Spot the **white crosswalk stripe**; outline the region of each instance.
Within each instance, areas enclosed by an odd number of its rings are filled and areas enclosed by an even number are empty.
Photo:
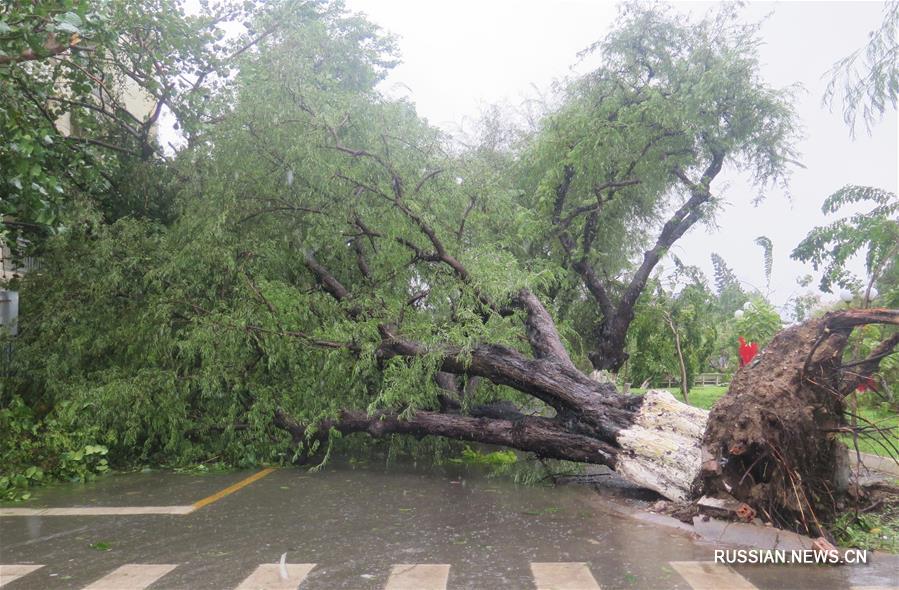
[[[281,564],[262,564],[238,586],[236,590],[296,590],[299,585],[317,564],[302,563],[300,564],[284,564],[287,572],[287,579],[282,579]]]
[[[392,569],[384,590],[445,590],[447,583],[450,566],[445,564],[395,564]]]
[[[109,574],[87,586],[84,590],[143,590],[160,578],[177,567],[177,564],[128,564],[118,568]]]
[[[694,590],[719,590],[725,588],[729,590],[757,590],[757,587],[726,565],[716,564],[712,562],[701,562],[692,561],[688,562],[670,562],[671,566],[687,581]]]
[[[585,562],[536,562],[529,564],[537,590],[602,590]],[[673,569],[695,590],[758,590],[758,588],[728,566],[702,561],[669,562]],[[451,565],[446,564],[394,564],[383,590],[446,590]],[[179,564],[126,564],[87,586],[82,590],[143,590],[176,568]],[[281,564],[261,564],[234,590],[297,590],[303,581],[317,565],[312,563],[285,564],[287,580],[282,579]],[[0,565],[0,588],[46,566],[38,564]],[[852,586],[850,590],[899,590],[899,586]]]
[[[536,585],[538,590],[600,590],[600,587],[591,573],[587,564],[582,562],[544,562],[530,564]]]
[[[80,507],[58,508],[40,508],[36,509],[24,508],[0,508],[0,517],[25,516],[110,516],[133,515],[186,515],[196,510],[194,506],[186,506],[135,506],[113,507]]]
[[[41,565],[21,564],[11,564],[9,565],[0,565],[0,587],[45,566]]]

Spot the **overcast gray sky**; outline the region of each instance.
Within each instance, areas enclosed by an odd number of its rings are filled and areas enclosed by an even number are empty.
[[[710,252],[719,252],[744,282],[765,291],[762,250],[753,243],[756,236],[767,235],[774,242],[773,301],[780,304],[797,291],[796,278],[813,270],[788,258],[791,250],[813,226],[826,222],[819,208],[824,198],[846,184],[864,184],[897,192],[897,117],[891,110],[869,136],[861,127],[852,141],[840,114],[821,106],[827,72],[836,61],[864,45],[869,32],[881,23],[883,2],[853,2],[749,2],[744,11],[747,21],[757,21],[772,12],[761,31],[765,43],[761,50],[762,73],[770,83],[781,88],[799,82],[805,87],[796,105],[806,135],[799,147],[805,168],[795,170],[790,185],[791,201],[779,190],[770,190],[768,199],[757,208],[750,204],[758,192],[741,176],[729,170],[712,185],[729,201],[715,228],[696,228],[673,249],[685,262],[700,266],[711,277]],[[423,117],[452,133],[469,125],[487,105],[495,103],[518,105],[536,89],[548,89],[553,81],[571,74],[580,50],[603,36],[612,25],[618,10],[614,2],[579,0],[347,0],[348,9],[367,14],[370,19],[397,36],[403,60],[384,84],[385,93],[411,97]],[[715,4],[707,2],[677,2],[676,9],[700,15]]]

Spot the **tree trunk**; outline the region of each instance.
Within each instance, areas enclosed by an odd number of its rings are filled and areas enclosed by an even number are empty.
[[[387,409],[370,414],[350,408],[310,429],[278,410],[274,424],[290,432],[297,445],[327,437],[331,428],[345,434],[363,432],[377,438],[388,434],[429,435],[507,446],[550,458],[607,465],[635,484],[654,490],[671,500],[686,501],[703,494],[728,494],[751,506],[772,523],[819,535],[832,512],[839,492],[838,456],[846,450],[836,439],[836,432],[843,424],[843,397],[846,386],[841,373],[841,354],[852,328],[867,323],[899,324],[899,310],[856,310],[831,314],[782,331],[756,359],[736,374],[728,392],[709,412],[681,403],[664,391],[651,391],[642,396],[621,395],[611,384],[595,382],[575,368],[562,345],[549,314],[535,297],[524,290],[514,302],[527,311],[526,330],[534,358],[503,346],[483,344],[466,353],[449,345],[439,349],[442,373],[491,380],[537,398],[556,411],[553,417],[526,416],[507,403],[476,407],[463,415],[460,403],[441,401],[440,411],[422,408],[406,419]],[[435,348],[401,338],[391,326],[382,326],[381,357],[434,355]],[[879,360],[899,342],[895,336],[853,370],[856,374],[874,371]],[[458,385],[444,376],[437,381],[447,383],[446,396],[460,395]]]
[[[593,339],[594,349],[587,354],[595,371],[603,371],[618,372],[627,360],[629,355],[626,351],[626,337],[631,318],[627,319],[616,314],[602,321],[598,327]]]
[[[665,312],[665,319],[674,337],[677,357],[679,362],[681,391],[685,402],[689,404],[689,397],[688,399],[689,389],[688,378],[679,335],[671,315]]]

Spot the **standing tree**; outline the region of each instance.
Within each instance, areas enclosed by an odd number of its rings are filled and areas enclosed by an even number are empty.
[[[831,432],[842,418],[833,390],[845,386],[838,361],[849,331],[868,322],[899,324],[899,312],[884,309],[833,314],[784,331],[734,381],[729,393],[710,415],[658,391],[633,397],[590,378],[576,366],[552,314],[536,294],[556,285],[557,273],[543,260],[521,262],[521,243],[540,249],[548,228],[578,229],[590,245],[641,240],[638,219],[654,219],[664,210],[662,196],[681,186],[685,200],[663,228],[623,296],[636,298],[665,249],[715,204],[709,185],[729,154],[744,154],[762,177],[778,176],[789,113],[780,96],[754,83],[751,31],[725,27],[726,19],[692,25],[632,9],[609,42],[611,60],[595,81],[618,97],[608,114],[623,127],[599,125],[601,141],[580,143],[584,156],[561,191],[549,190],[551,212],[559,205],[558,224],[539,219],[500,178],[471,179],[491,165],[458,155],[444,136],[421,120],[408,102],[387,100],[374,89],[393,59],[390,42],[364,20],[323,8],[311,15],[291,11],[289,2],[258,19],[257,30],[283,24],[241,56],[232,106],[207,136],[178,158],[179,172],[189,176],[180,193],[183,215],[169,229],[124,218],[109,227],[79,223],[84,258],[71,261],[62,235],[54,261],[24,280],[46,297],[24,297],[19,358],[29,366],[11,373],[21,391],[36,390],[75,422],[91,427],[118,453],[196,451],[231,441],[247,453],[292,442],[300,459],[345,434],[436,436],[508,446],[544,457],[608,465],[629,479],[675,500],[727,489],[778,525],[818,531],[831,511],[838,443]],[[589,205],[570,201],[605,164],[616,166]],[[640,40],[647,58],[614,61],[627,53],[623,39]],[[864,364],[873,369],[896,342],[888,342]],[[578,112],[571,102],[562,111],[571,118]],[[615,72],[621,84],[603,81]]]
[[[688,400],[690,385],[695,377],[706,365],[713,351],[717,337],[717,323],[714,296],[707,288],[705,278],[698,268],[685,266],[675,256],[676,270],[671,276],[668,291],[663,287],[659,278],[652,279],[655,288],[644,293],[637,305],[634,321],[628,334],[628,347],[629,357],[626,367],[629,380],[639,383],[646,381],[658,383],[659,378],[665,375],[678,375],[684,400]],[[687,284],[679,284],[682,277],[688,278]]]
[[[520,161],[531,206],[539,210],[541,239],[530,248],[530,257],[549,256],[570,273],[592,300],[592,332],[588,355],[595,369],[618,370],[626,359],[625,342],[635,305],[654,269],[678,239],[701,221],[710,221],[722,202],[711,186],[726,165],[751,171],[758,186],[782,180],[794,155],[792,147],[796,127],[788,93],[767,87],[758,75],[756,26],[739,25],[734,8],[695,24],[658,7],[627,6],[620,26],[606,40],[591,47],[587,53],[599,52],[603,66],[568,85],[562,106],[544,119],[539,132]]]
[[[128,215],[171,219],[170,203],[162,199],[171,170],[159,164],[169,159],[156,135],[164,109],[168,109],[189,139],[196,139],[198,133],[221,113],[222,101],[211,100],[232,71],[235,59],[272,31],[251,30],[227,38],[224,24],[244,21],[261,9],[254,3],[225,0],[208,5],[205,15],[188,16],[181,1],[171,0],[96,2],[85,0],[55,0],[46,2],[6,1],[0,8],[0,133],[4,139],[0,149],[0,241],[13,244],[19,236],[34,242],[63,227],[62,213],[92,203],[101,205],[109,220]]]

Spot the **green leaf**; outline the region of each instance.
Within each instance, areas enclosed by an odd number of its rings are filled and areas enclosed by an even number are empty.
[[[82,20],[78,15],[72,12],[68,12],[56,18],[56,29],[59,30],[71,33],[81,33]]]

